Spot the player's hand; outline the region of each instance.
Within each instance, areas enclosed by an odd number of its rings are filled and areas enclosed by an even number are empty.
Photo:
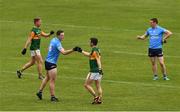
[[[141,36],[137,36],[137,39],[142,39],[142,37]]]
[[[25,55],[27,50],[28,49],[24,48],[21,53],[23,55]]]
[[[73,48],[73,51],[77,51],[81,53],[82,52],[82,48],[81,48],[77,46]]]
[[[78,52],[82,53],[82,48],[78,47],[77,50]]]
[[[99,74],[102,75],[104,74],[102,70],[103,69],[99,69]]]
[[[164,39],[162,40],[162,44],[167,43],[167,41],[168,40]]]
[[[50,31],[50,35],[53,35],[54,33],[54,31]]]
[[[77,48],[77,46],[73,48],[73,51],[77,51],[78,46]]]

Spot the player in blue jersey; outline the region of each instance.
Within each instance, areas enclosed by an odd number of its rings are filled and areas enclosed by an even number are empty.
[[[69,50],[65,50],[62,46],[61,42],[64,38],[64,31],[60,30],[59,31],[58,30],[56,34],[57,36],[58,37],[54,37],[51,41],[49,47],[48,55],[47,56],[45,62],[45,68],[47,72],[47,74],[45,78],[42,82],[40,87],[38,93],[36,94],[41,101],[42,97],[42,94],[43,90],[48,82],[49,80],[50,82],[50,87],[51,101],[57,102],[58,100],[59,99],[55,97],[55,83],[57,72],[57,61],[60,54],[67,55],[73,52],[73,51],[77,51],[77,47],[74,48]]]
[[[163,75],[163,79],[165,80],[169,80],[169,78],[167,76],[166,67],[164,61],[163,53],[162,46],[163,48],[163,43],[166,43],[167,42],[167,38],[169,38],[171,34],[173,33],[168,30],[159,26],[158,24],[158,20],[157,18],[154,18],[150,19],[150,25],[151,27],[147,30],[145,34],[141,36],[137,36],[137,38],[143,40],[147,38],[148,36],[149,38],[149,47],[148,54],[150,58],[152,64],[152,68],[154,76],[153,80],[158,80],[157,69],[157,61],[158,59],[161,67],[161,70]]]

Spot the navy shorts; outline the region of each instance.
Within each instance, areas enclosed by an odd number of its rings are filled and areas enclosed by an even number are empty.
[[[46,70],[50,70],[56,68],[57,66],[58,65],[45,61],[45,68]]]
[[[148,56],[151,57],[162,57],[163,55],[163,53],[162,48],[154,49],[149,48],[148,52]]]

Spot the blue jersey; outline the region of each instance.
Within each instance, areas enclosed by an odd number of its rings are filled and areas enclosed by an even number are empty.
[[[49,46],[48,54],[46,58],[46,61],[51,63],[56,64],[59,56],[60,54],[60,50],[63,48],[60,40],[56,37],[52,39]]]
[[[167,30],[159,26],[158,26],[154,28],[150,28],[146,31],[146,35],[149,36],[149,48],[154,49],[162,48],[162,45],[163,35]]]

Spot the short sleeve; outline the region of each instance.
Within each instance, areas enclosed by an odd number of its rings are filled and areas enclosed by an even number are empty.
[[[167,30],[168,29],[162,28],[161,29],[164,34]]]
[[[146,30],[145,35],[148,36],[149,36],[149,32],[150,31]]]
[[[96,59],[99,58],[100,55],[99,54],[97,51],[93,51],[92,56],[96,58]]]
[[[31,39],[34,38],[35,34],[33,31],[29,34],[29,36]]]
[[[61,51],[62,47],[63,48],[61,43],[57,43],[56,46],[59,51]]]

